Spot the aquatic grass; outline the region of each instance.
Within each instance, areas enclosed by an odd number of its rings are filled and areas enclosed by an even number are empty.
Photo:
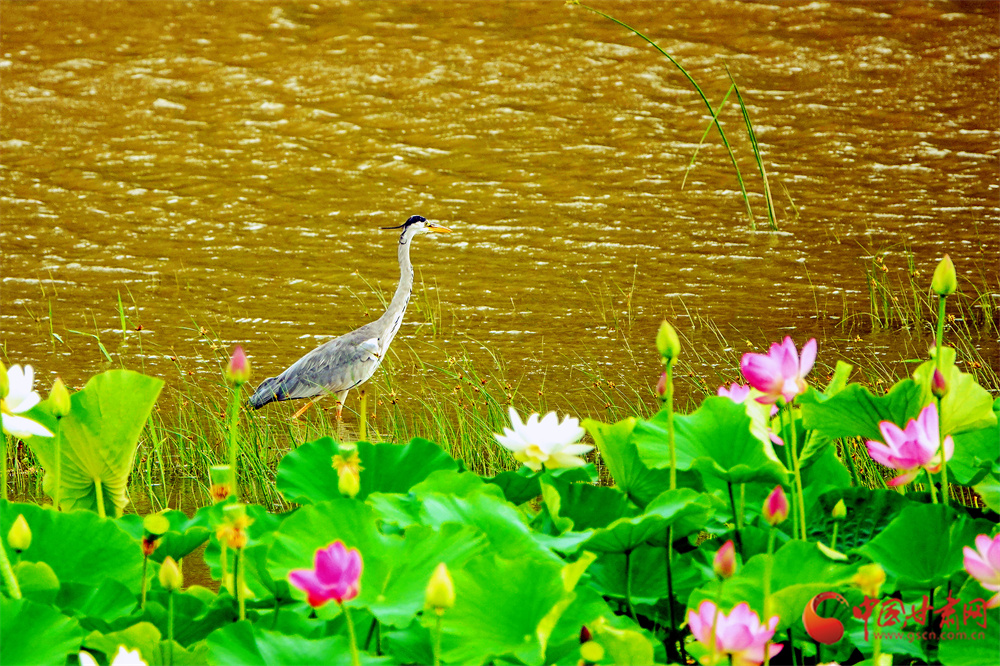
[[[710,102],[702,89],[686,69],[674,58],[651,39],[643,33],[622,21],[597,9],[575,0],[569,4],[576,5],[611,21],[630,31],[650,45],[673,64],[689,82],[705,104],[731,160],[737,178],[748,217],[753,229],[756,229],[756,223],[749,197],[744,180],[728,138]],[[751,131],[751,141],[755,143],[754,136]],[[770,211],[773,215],[773,205]]]

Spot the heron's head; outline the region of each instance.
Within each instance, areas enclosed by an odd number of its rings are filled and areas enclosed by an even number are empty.
[[[402,229],[401,240],[417,235],[432,232],[450,232],[450,229],[441,225],[429,221],[425,218],[419,215],[414,215],[401,225],[390,227],[382,227],[382,229]]]

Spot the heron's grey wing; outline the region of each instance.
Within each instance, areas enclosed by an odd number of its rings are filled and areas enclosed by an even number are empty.
[[[378,355],[378,339],[360,329],[324,344],[305,355],[278,377],[282,387],[282,394],[288,399],[311,397],[329,392],[334,393],[353,388],[371,377],[381,360]]]

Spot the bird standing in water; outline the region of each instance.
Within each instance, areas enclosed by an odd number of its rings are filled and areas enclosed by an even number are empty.
[[[249,400],[251,408],[258,409],[271,402],[312,397],[312,400],[296,412],[292,418],[297,418],[316,402],[326,395],[335,394],[337,399],[336,419],[341,420],[343,406],[349,391],[367,381],[382,362],[391,342],[399,329],[412,292],[414,274],[410,259],[410,245],[415,236],[431,232],[451,232],[448,228],[428,221],[422,216],[414,215],[401,225],[382,229],[402,229],[398,247],[398,260],[400,268],[400,282],[386,311],[380,318],[344,335],[323,344],[306,354],[279,375],[263,380]]]

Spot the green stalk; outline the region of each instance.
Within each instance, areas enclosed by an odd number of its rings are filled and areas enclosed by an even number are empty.
[[[168,614],[167,618],[168,622],[168,666],[173,666],[174,660],[174,651],[173,647],[174,643],[174,590],[168,590]]]
[[[937,396],[936,403],[938,415],[938,452],[941,458],[942,494],[942,503],[948,507],[950,490],[947,475],[947,462],[944,450],[942,399]],[[939,295],[938,323],[936,333],[936,344],[935,361],[937,370],[941,372],[943,344],[943,331],[946,303],[946,296]]]
[[[341,604],[341,608],[344,614],[347,625],[350,643],[350,649],[352,664],[352,666],[361,666],[359,654],[355,635],[353,622],[350,615],[347,607]]]
[[[937,504],[937,498],[936,491],[930,471],[924,468],[928,481],[928,483],[933,504]]]
[[[727,485],[729,497],[734,519],[734,538],[736,547],[740,554],[741,558],[743,558],[744,554],[739,524],[732,486],[731,482],[727,481]]]
[[[242,547],[235,550],[234,561],[234,586],[237,603],[239,619],[246,620],[245,601],[243,593],[244,562],[243,551]]]
[[[793,465],[798,507],[799,526],[802,540],[806,541],[806,522],[804,504],[804,497],[797,448],[797,434],[794,422],[791,403],[787,403],[784,408],[788,417],[788,423],[789,439],[786,439],[786,445],[792,446],[790,451]]]
[[[434,651],[434,666],[440,666],[441,641],[442,625],[442,615],[438,613],[436,620]]]
[[[0,542],[0,573],[7,589],[9,596],[14,599],[21,599],[22,597],[18,582],[14,574],[4,545]]]
[[[228,582],[228,559],[227,554],[228,548],[220,539],[220,556],[221,578],[221,586],[228,589],[235,595]]]
[[[631,618],[638,624],[637,617],[631,599],[631,550],[625,550],[625,566],[626,588],[626,601],[628,612]]]
[[[102,518],[106,518],[102,485],[100,478],[94,478],[94,482],[96,490],[96,500],[98,513]]]
[[[852,440],[846,438],[842,443],[845,458],[851,475],[853,487],[860,487],[861,484],[853,457],[853,447]]]
[[[831,543],[831,548],[835,550],[836,548],[837,536],[839,524],[839,520],[834,521]]]
[[[53,503],[56,511],[60,511],[61,497],[62,462],[61,449],[61,418],[57,418],[57,426],[54,433],[54,453],[55,457],[54,470],[54,477],[55,486],[53,494]]]
[[[230,399],[228,419],[228,427],[229,463],[232,470],[233,482],[232,495],[239,500],[239,476],[237,464],[238,458],[238,444],[237,430],[239,409],[239,390],[234,387],[230,393]]]
[[[140,610],[144,610],[146,604],[148,580],[147,576],[148,568],[148,556],[144,555],[142,574],[141,593]]]
[[[7,500],[8,496],[7,491],[7,436],[0,431],[0,486],[3,486],[0,490],[0,499]]]
[[[666,558],[665,566],[668,591],[667,601],[668,609],[668,619],[671,633],[671,637],[670,641],[671,645],[676,645],[676,638],[677,630],[676,621],[674,613],[673,600],[672,571],[672,546],[674,530],[673,524],[668,529],[667,535]],[[687,662],[683,652],[683,641],[680,641],[682,662],[681,663]]]
[[[673,363],[666,363],[666,386],[664,398],[664,406],[667,411],[667,420],[668,442],[670,457],[670,469],[669,488],[672,490],[677,488],[677,478],[676,469],[677,465],[676,446],[674,427],[673,397],[674,391],[672,375]]]
[[[767,557],[762,578],[763,592],[763,615],[761,619],[763,624],[767,624],[770,614],[770,597],[772,560],[775,537],[775,526],[770,526],[768,536],[767,553]],[[769,661],[770,657],[769,650],[771,642],[765,643],[764,654],[764,665],[769,666]]]

